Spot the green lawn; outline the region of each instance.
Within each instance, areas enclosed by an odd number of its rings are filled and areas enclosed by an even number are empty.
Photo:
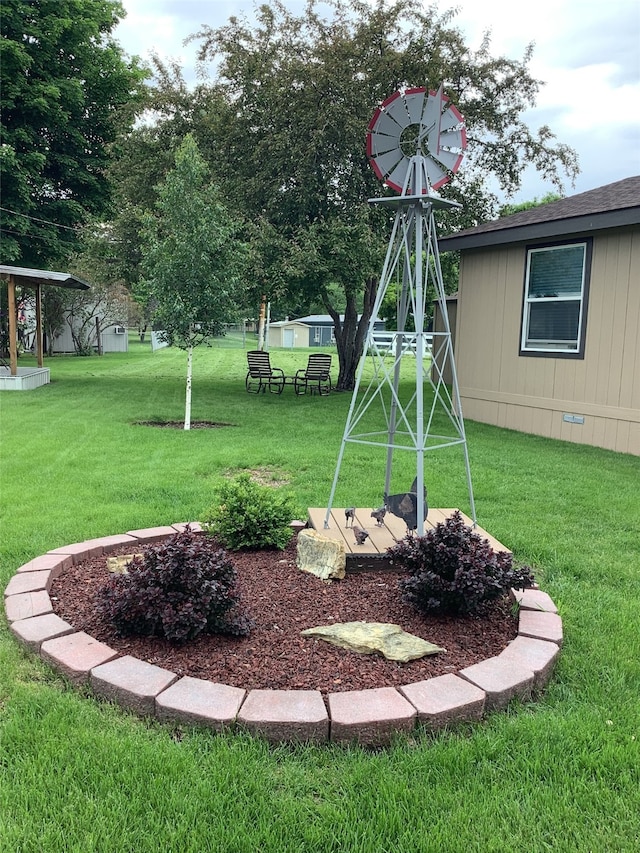
[[[534,564],[539,581],[561,610],[566,640],[554,678],[540,701],[491,716],[479,726],[398,740],[391,749],[376,752],[333,747],[270,747],[245,735],[214,735],[203,729],[177,729],[140,719],[73,689],[37,658],[23,651],[0,619],[0,852],[96,851],[295,852],[427,853],[510,851],[637,851],[640,844],[640,459],[466,422],[479,523],[514,550],[517,559]],[[19,565],[51,548],[92,537],[198,518],[211,501],[213,490],[227,472],[253,468],[288,484],[300,508],[326,504],[351,396],[295,397],[290,387],[281,395],[248,396],[244,390],[245,357],[242,348],[199,349],[194,356],[193,418],[229,424],[217,430],[171,430],[139,425],[139,421],[183,418],[186,358],[183,352],[134,344],[128,354],[50,360],[52,384],[32,392],[1,394],[0,403],[1,455],[0,586],[4,587]],[[385,461],[381,450],[349,446],[334,505],[379,503]],[[430,454],[425,474],[431,505],[469,507],[460,448]],[[271,361],[289,372],[305,364],[307,352],[275,351]],[[397,477],[413,480],[411,453],[398,460]]]

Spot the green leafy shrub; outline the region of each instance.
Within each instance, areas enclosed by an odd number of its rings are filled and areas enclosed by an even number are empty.
[[[253,549],[285,548],[293,533],[290,525],[296,510],[292,498],[268,486],[261,485],[251,480],[249,474],[243,473],[232,480],[224,483],[217,491],[215,504],[205,512],[202,521],[205,531],[214,536],[226,547],[232,550]]]
[[[453,515],[423,536],[408,537],[386,551],[395,567],[408,570],[409,577],[402,579],[400,585],[404,598],[424,613],[437,612],[452,614],[463,614],[476,612],[487,602],[501,597],[511,588],[531,587],[535,580],[529,566],[514,567],[511,553],[493,551],[489,543],[465,524],[460,513],[456,511]]]
[[[161,636],[173,641],[182,642],[193,639],[201,633],[226,633],[241,636],[249,633],[251,622],[240,610],[236,587],[236,570],[224,551],[204,536],[194,533],[189,528],[150,548],[141,557],[136,555],[128,567],[128,574],[114,575],[99,593],[97,607],[123,635]]]

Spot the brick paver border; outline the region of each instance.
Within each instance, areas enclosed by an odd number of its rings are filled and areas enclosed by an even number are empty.
[[[272,690],[247,690],[178,675],[116,651],[74,628],[54,614],[49,595],[50,584],[66,567],[89,557],[107,555],[125,542],[135,546],[159,541],[186,527],[185,522],[167,526],[137,530],[60,547],[19,567],[4,591],[5,613],[15,638],[76,684],[90,684],[94,692],[142,715],[169,721],[208,726],[213,730],[246,729],[272,742],[305,741],[387,745],[396,734],[410,732],[417,724],[436,730],[456,723],[479,721],[487,712],[504,709],[514,697],[524,702],[536,697],[550,680],[563,640],[562,622],[552,598],[540,590],[510,591],[520,609],[518,636],[497,656],[451,674],[393,688],[328,693],[325,701],[318,691]],[[189,525],[199,531],[198,522]]]

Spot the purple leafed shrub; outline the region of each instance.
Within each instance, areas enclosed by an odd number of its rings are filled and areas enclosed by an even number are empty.
[[[394,566],[409,571],[409,577],[402,579],[400,585],[404,598],[425,613],[437,612],[449,614],[464,614],[476,612],[485,603],[501,597],[511,588],[531,587],[535,580],[529,566],[514,567],[511,553],[493,551],[489,543],[465,524],[460,513],[456,511],[452,516],[423,536],[407,537],[387,551]]]
[[[236,586],[236,570],[225,551],[216,546],[209,538],[187,529],[150,548],[140,557],[135,557],[128,567],[128,574],[114,575],[101,590],[98,597],[98,608],[114,625],[122,635],[161,636],[176,642],[183,642],[193,639],[201,633],[224,633],[242,636],[249,633],[251,622],[240,610]]]

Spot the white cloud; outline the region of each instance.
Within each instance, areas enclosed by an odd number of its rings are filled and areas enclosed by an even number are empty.
[[[115,34],[128,54],[137,55],[146,60],[154,52],[165,58],[175,58],[189,64],[193,62],[195,46],[183,47],[183,41],[193,30],[191,22],[179,13],[181,3],[159,2],[152,0],[126,0],[123,4],[128,15],[119,25]]]
[[[640,83],[615,86],[611,83],[617,67],[613,61],[605,64],[584,66],[572,69],[554,69],[546,86],[541,89],[537,110],[561,110],[563,126],[571,130],[591,130],[600,134],[615,132],[616,128],[633,124],[640,125]]]

